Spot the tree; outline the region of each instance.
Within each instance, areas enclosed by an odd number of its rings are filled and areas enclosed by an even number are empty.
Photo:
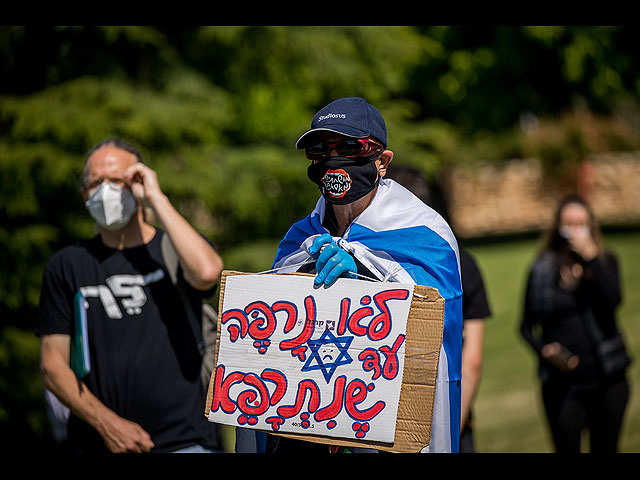
[[[278,239],[314,206],[319,193],[306,178],[307,161],[292,146],[320,107],[341,96],[364,96],[384,113],[395,163],[412,165],[433,179],[446,164],[484,160],[502,161],[533,147],[521,139],[520,118],[527,112],[541,121],[565,111],[579,97],[588,108],[602,114],[619,111],[624,102],[635,110],[640,42],[635,29],[624,27],[357,27],[246,26],[230,27],[30,27],[0,27],[0,251],[3,274],[0,280],[1,347],[0,426],[8,438],[46,430],[38,392],[37,339],[33,336],[42,270],[53,252],[70,242],[93,234],[93,224],[77,193],[77,181],[83,167],[85,151],[107,136],[119,136],[139,146],[145,160],[158,172],[161,185],[177,208],[218,247],[230,268],[253,270],[269,268]]]

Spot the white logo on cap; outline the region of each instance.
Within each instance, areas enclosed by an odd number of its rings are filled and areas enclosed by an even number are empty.
[[[325,120],[325,119],[329,119],[342,118],[342,119],[346,118],[346,114],[339,114],[329,113],[329,114],[322,116],[321,115],[318,119],[319,122]]]

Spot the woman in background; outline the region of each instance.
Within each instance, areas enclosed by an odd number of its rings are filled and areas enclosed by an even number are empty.
[[[624,414],[629,396],[629,388],[625,371],[630,362],[616,323],[615,310],[622,300],[617,259],[614,254],[604,249],[599,229],[590,206],[580,196],[570,196],[560,203],[542,250],[529,272],[521,330],[522,335],[538,355],[543,404],[555,447],[557,452],[580,452],[582,429],[588,429],[591,452],[616,452]]]

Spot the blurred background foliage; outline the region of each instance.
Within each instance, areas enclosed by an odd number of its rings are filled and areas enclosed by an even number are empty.
[[[225,258],[227,268],[251,271],[269,269],[278,241],[293,222],[309,213],[319,194],[306,178],[307,161],[293,146],[318,109],[337,97],[362,96],[383,112],[395,163],[416,167],[432,180],[449,165],[504,161],[525,156],[538,156],[549,171],[558,174],[590,152],[639,150],[640,34],[634,27],[523,26],[491,27],[401,26],[387,27],[313,26],[161,27],[149,26],[0,26],[0,319],[0,426],[3,441],[18,445],[49,440],[38,372],[38,342],[33,334],[42,272],[48,258],[60,247],[95,232],[76,189],[87,149],[106,137],[117,136],[138,145],[147,163],[158,172],[161,185],[175,206],[216,245]]]

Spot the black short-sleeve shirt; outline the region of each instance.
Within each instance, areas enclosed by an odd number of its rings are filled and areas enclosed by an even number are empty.
[[[466,251],[460,248],[461,277],[463,290],[463,299],[462,303],[463,313],[463,320],[476,319],[485,319],[491,315],[491,310],[489,304],[486,290],[481,273],[473,257]]]
[[[44,272],[36,334],[40,336],[50,334],[68,334],[74,337],[74,297],[82,295],[86,314],[91,371],[82,381],[108,407],[121,416],[139,424],[150,434],[155,446],[154,451],[169,451],[196,444],[217,449],[218,441],[216,428],[204,416],[205,391],[200,378],[201,360],[192,331],[178,293],[171,281],[163,260],[160,245],[164,232],[160,229],[148,244],[122,250],[112,249],[104,245],[99,236],[62,249],[51,259]],[[68,427],[68,437],[71,444],[80,450],[91,451],[104,449],[104,443],[97,433],[83,421],[71,415]],[[202,299],[211,293],[189,289],[188,293],[197,317],[201,318]]]

